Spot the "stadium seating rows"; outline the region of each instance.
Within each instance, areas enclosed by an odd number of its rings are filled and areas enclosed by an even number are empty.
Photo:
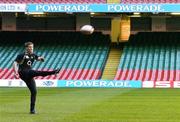
[[[12,79],[13,77],[12,63],[18,53],[23,51],[23,45],[24,41],[16,40],[14,44],[14,39],[20,39],[25,38],[31,41],[31,37],[35,38],[35,46],[35,50],[37,50],[39,55],[43,55],[47,60],[43,63],[37,62],[33,67],[40,70],[50,70],[58,68],[62,68],[59,74],[56,78],[54,75],[45,77],[38,77],[38,79],[62,79],[75,80],[100,79],[102,74],[103,69],[106,61],[109,50],[109,36],[102,35],[101,33],[95,33],[91,36],[86,36],[79,33],[75,34],[71,32],[51,33],[37,33],[37,32],[29,34],[21,32],[20,31],[21,35],[16,34],[16,35],[9,34],[9,32],[1,32],[0,35],[1,40],[0,51],[0,62],[2,62],[0,65],[0,79]],[[180,81],[180,38],[179,33],[160,33],[140,33],[136,35],[132,35],[129,42],[125,45],[118,69],[118,70],[114,79],[117,80],[132,80],[155,81]],[[11,35],[9,37],[6,35]]]
[[[88,79],[98,79],[101,77],[102,73],[107,57],[109,49],[109,36],[103,35],[100,33],[94,33],[94,34],[90,36],[86,36],[79,33],[70,33],[72,32],[67,33],[59,34],[59,37],[53,37],[55,38],[59,38],[58,40],[50,41],[52,40],[34,42],[35,44],[35,49],[39,52],[36,54],[44,56],[46,59],[44,63],[38,62],[37,61],[33,67],[34,69],[45,70],[50,70],[54,69],[61,68],[61,69],[60,73],[56,76],[55,75],[44,77],[38,77],[38,79],[59,79],[66,80],[64,79],[73,80],[81,79],[79,80]],[[0,79],[14,79],[13,74],[12,63],[18,53],[23,52],[23,45],[22,47],[23,42],[15,41],[18,43],[7,43],[0,47],[1,52],[0,53],[1,57],[0,62],[2,62],[0,65]]]
[[[139,34],[131,37],[130,41],[125,47],[123,51],[123,55],[122,55],[117,73],[115,77],[115,80],[132,80],[153,81],[180,81],[180,38],[179,33],[141,33]]]

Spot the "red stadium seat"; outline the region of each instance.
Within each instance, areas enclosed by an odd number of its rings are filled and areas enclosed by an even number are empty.
[[[135,39],[129,40],[129,43],[124,49],[123,55],[122,55],[118,70],[114,79],[117,80],[132,80],[151,81],[180,81],[180,71],[179,69],[180,65],[180,61],[178,60],[180,55],[179,44],[179,38],[178,33],[174,33],[173,32],[174,37],[170,35],[173,33],[139,33],[136,39],[136,35],[132,37]],[[153,36],[157,38],[154,40],[150,39],[147,38]],[[138,42],[139,38],[143,39]],[[160,42],[155,41],[159,39]],[[146,42],[141,41],[145,39]],[[147,48],[143,48],[141,47],[146,47]]]

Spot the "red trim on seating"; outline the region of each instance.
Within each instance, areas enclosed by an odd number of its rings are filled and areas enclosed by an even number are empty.
[[[126,80],[130,80],[132,75],[134,71],[135,70],[130,69],[126,78]]]
[[[133,80],[152,81],[180,81],[180,70],[132,70],[134,69],[127,70],[123,70],[119,69],[115,77],[115,80]],[[53,75],[45,77],[36,77],[35,79],[61,79],[70,80],[92,80],[99,79],[102,73],[101,70],[97,69],[61,69],[59,74],[56,75],[58,76]],[[5,69],[0,69],[0,79],[14,79],[13,69],[11,68],[12,69],[3,68]],[[43,69],[44,71],[46,70],[50,71],[52,69]]]
[[[117,74],[117,79],[121,79],[119,78],[122,76],[123,70],[120,70],[119,73],[121,75],[118,76]]]
[[[178,81],[179,80],[180,82],[180,70],[177,70],[175,73],[175,80]],[[179,78],[178,79],[178,77],[179,77]]]
[[[79,69],[75,75],[74,81],[75,80],[79,80],[83,71],[83,69]]]
[[[167,79],[168,75],[168,71],[166,70],[164,70],[164,74],[163,81],[167,81],[168,77]]]
[[[147,73],[148,77],[148,81],[150,81],[152,76],[153,70],[149,70],[149,76]]]
[[[102,73],[101,74],[101,70],[97,69],[96,69],[94,73],[94,76],[93,74],[91,80],[99,79]]]
[[[144,72],[144,73],[142,77],[142,81],[144,81],[146,76],[146,72],[147,73],[145,69]]]
[[[85,72],[83,76],[83,78],[82,76],[80,80],[87,79],[88,75],[90,72],[90,71],[91,70],[87,69],[83,71],[85,71]]]
[[[69,73],[70,73],[72,69],[66,69],[63,76],[62,75],[62,80],[66,80],[69,75]]]
[[[77,69],[72,69],[69,74],[69,76],[65,79],[70,80],[71,80],[76,70]]]
[[[9,69],[5,68],[1,70],[3,71],[0,72],[0,79],[2,79],[5,74],[6,74],[8,70]]]
[[[122,76],[122,71],[123,70],[119,69],[116,74],[114,80],[116,80],[120,79],[121,74]]]
[[[164,70],[162,70],[161,74],[162,72],[161,76],[160,81],[162,81],[164,76]]]
[[[78,70],[76,69],[72,69],[74,70],[72,76],[71,75],[70,79],[75,79],[75,77],[77,74]],[[79,70],[81,70],[80,68]]]
[[[9,69],[5,76],[4,75],[4,79],[6,79],[10,78],[11,74],[13,74],[13,69]]]
[[[66,71],[66,69],[62,69],[62,72],[60,72],[60,76],[59,79],[62,79]]]
[[[174,81],[175,79],[175,73],[174,75],[175,71],[174,70],[170,70],[170,74],[169,77],[170,81]]]
[[[122,71],[122,76],[121,74],[120,80],[124,80],[126,76],[127,72],[126,68],[125,70]]]
[[[140,70],[140,74],[139,75],[138,80],[141,80],[142,81],[146,71],[144,70]]]
[[[138,74],[138,70],[134,70],[133,72],[134,72],[132,76],[131,75],[132,79],[132,80],[136,80],[136,78]]]
[[[135,80],[138,80],[139,79],[141,70],[137,70],[137,74]]]
[[[180,70],[137,70],[129,69],[131,70],[124,69],[126,70],[119,69],[121,70],[118,70],[114,79],[117,80],[133,80],[150,81],[180,81]]]

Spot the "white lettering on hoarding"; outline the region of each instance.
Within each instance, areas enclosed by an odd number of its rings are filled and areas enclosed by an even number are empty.
[[[105,87],[107,82],[103,81],[101,81],[100,84],[100,86]]]
[[[162,5],[108,5],[108,11],[111,12],[111,11],[116,12],[123,12],[127,11],[138,12],[155,12],[162,11],[160,12],[164,11],[161,6]]]
[[[73,82],[68,80],[68,82],[67,80],[65,86],[70,86],[74,83]]]
[[[63,6],[64,10],[67,11],[71,11],[71,6],[70,8],[70,6]],[[77,9],[72,6],[72,8],[75,8],[73,9],[72,10],[74,10]],[[77,11],[78,10],[76,10],[76,11]]]
[[[135,7],[135,5],[133,10],[136,11],[134,10],[141,11],[143,7],[141,6],[139,6]]]
[[[26,10],[26,4],[0,4],[0,12],[25,12]]]
[[[79,81],[67,81],[65,86],[81,87],[131,87],[129,83],[130,82],[125,81],[127,82],[119,81],[109,81],[111,82],[103,81],[96,80],[94,81],[81,81],[77,80]]]
[[[27,7],[27,12],[158,12],[178,12],[180,9],[179,9],[180,4],[152,4],[146,3],[148,4],[28,4]],[[6,8],[3,5],[2,9]],[[26,12],[26,9],[25,10]]]
[[[142,84],[143,86],[141,87],[146,88],[180,88],[180,81],[143,81]]]
[[[180,81],[174,81],[174,88],[180,88]]]
[[[155,83],[155,87],[158,88],[170,88],[170,86],[171,88],[170,81],[156,81]]]
[[[8,87],[25,87],[27,85],[21,80],[7,80],[8,84]]]
[[[143,88],[153,88],[154,86],[154,82],[152,81],[143,81],[142,84]]]
[[[91,10],[89,5],[36,5],[36,11],[51,12],[90,12]]]

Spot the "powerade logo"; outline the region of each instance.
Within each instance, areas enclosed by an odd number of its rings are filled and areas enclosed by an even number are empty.
[[[121,5],[108,5],[108,11],[111,12],[109,11],[119,12],[123,12],[121,11],[126,12],[156,12],[160,11],[163,12],[164,10],[161,5],[123,5],[119,4]]]
[[[43,86],[49,86],[47,87],[52,86],[53,86],[54,82],[50,81],[44,81],[43,84]]]
[[[58,81],[58,87],[102,87],[117,88],[115,87],[120,88],[141,88],[141,81],[118,81],[112,80],[114,81],[106,80],[70,80],[64,81],[66,80],[62,80]]]
[[[91,11],[90,7],[88,6],[90,5],[40,5],[42,4],[36,6],[36,11],[52,12],[64,12],[62,11],[71,12],[79,12],[77,11],[86,12]]]
[[[180,10],[180,4],[28,4],[27,11],[30,12],[179,12]]]

